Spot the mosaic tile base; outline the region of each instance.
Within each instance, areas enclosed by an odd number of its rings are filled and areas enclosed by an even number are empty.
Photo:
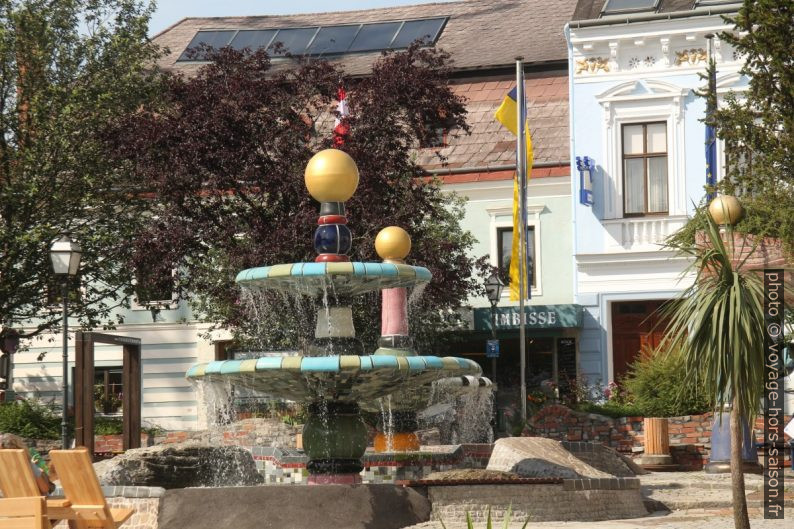
[[[446,445],[442,446],[424,447],[417,453],[376,453],[369,450],[361,460],[365,467],[360,474],[361,483],[369,484],[394,483],[400,481],[412,481],[421,480],[432,473],[460,468],[485,468],[490,454],[491,445]],[[259,471],[263,475],[265,484],[285,484],[304,485],[308,484],[309,476],[306,466],[309,458],[299,450],[271,447],[251,447],[251,451]]]

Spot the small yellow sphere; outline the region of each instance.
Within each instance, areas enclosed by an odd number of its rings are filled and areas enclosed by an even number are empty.
[[[709,213],[714,221],[719,225],[734,225],[739,221],[743,213],[743,209],[739,201],[735,196],[727,195],[721,195],[711,201],[708,209]]]
[[[408,255],[411,249],[411,239],[408,233],[402,228],[395,226],[383,228],[378,234],[375,241],[375,249],[379,256],[384,260],[401,261]]]
[[[335,149],[326,149],[314,155],[307,164],[305,171],[305,184],[310,194],[319,202],[344,202],[350,199],[356,190],[359,180],[359,173],[355,161],[345,152]]]

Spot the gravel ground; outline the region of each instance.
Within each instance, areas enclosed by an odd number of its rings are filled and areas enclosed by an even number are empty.
[[[734,529],[733,518],[725,515],[730,505],[730,474],[713,475],[702,472],[673,472],[669,473],[656,473],[640,476],[644,496],[658,500],[670,505],[677,504],[688,511],[659,512],[644,518],[595,522],[531,522],[526,528],[559,529],[624,529],[643,528],[666,529]],[[794,525],[794,507],[786,506],[786,520],[767,520],[751,515],[751,529],[791,529]],[[763,488],[763,476],[747,474],[745,480],[749,500],[760,501],[760,492]],[[790,469],[785,470],[785,486],[787,498],[794,488],[794,472]],[[405,529],[444,529],[440,522],[428,522]],[[467,529],[465,524],[446,524],[446,529]],[[511,524],[509,529],[521,529],[524,522]],[[502,523],[493,523],[495,529],[503,529]],[[479,523],[474,529],[485,529],[484,523]],[[717,506],[721,507],[718,514],[713,510]],[[703,511],[712,510],[711,514]]]
[[[531,529],[537,528],[546,529],[626,529],[643,528],[666,529],[703,529],[707,523],[709,529],[734,529],[732,517],[718,517],[702,515],[691,515],[685,516],[673,514],[666,515],[658,514],[643,518],[595,522],[544,522],[530,523],[526,528]],[[793,513],[789,512],[787,518],[782,520],[765,520],[761,518],[751,518],[751,529],[790,529],[792,525]],[[437,522],[422,523],[405,529],[443,529],[441,524]],[[466,529],[466,525],[447,524],[446,529]],[[523,524],[511,524],[509,529],[521,529]],[[502,524],[494,523],[495,529],[503,529]],[[474,529],[485,529],[484,523]]]

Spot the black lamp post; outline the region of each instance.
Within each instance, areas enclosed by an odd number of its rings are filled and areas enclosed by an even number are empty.
[[[496,307],[500,300],[504,285],[496,273],[492,273],[485,281],[485,287],[489,301],[491,305],[491,331],[493,339],[497,339],[496,332]],[[492,381],[496,384],[496,358],[492,358]]]
[[[62,371],[62,395],[63,403],[61,428],[62,432],[62,444],[64,449],[68,449],[67,415],[68,411],[68,297],[70,280],[76,276],[80,267],[81,247],[64,234],[58,240],[54,241],[50,249],[50,256],[54,273],[62,281],[63,317],[62,331],[63,336]]]

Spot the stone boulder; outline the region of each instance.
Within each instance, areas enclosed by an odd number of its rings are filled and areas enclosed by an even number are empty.
[[[129,450],[123,454],[108,460],[93,465],[102,486],[151,486],[169,489],[191,487],[247,486],[260,484],[263,480],[257,469],[250,451],[237,447],[225,447],[209,446],[190,441],[184,443],[154,446]]]
[[[572,454],[564,448],[559,441],[538,437],[510,437],[497,440],[486,469],[514,473],[522,477],[564,478],[568,479],[585,478],[609,478],[613,476],[594,468]]]

